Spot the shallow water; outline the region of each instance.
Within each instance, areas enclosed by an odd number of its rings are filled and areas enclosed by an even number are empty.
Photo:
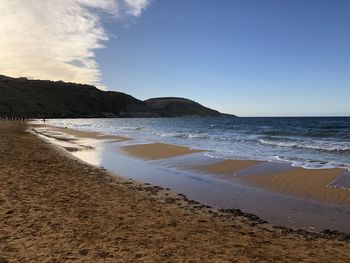
[[[221,117],[217,118],[170,118],[130,119],[62,119],[48,120],[48,124],[82,130],[103,132],[108,134],[121,135],[138,139],[144,141],[156,141],[188,146],[212,151],[208,156],[214,158],[248,159],[274,161],[279,160],[288,162],[295,166],[310,168],[329,168],[336,167],[350,169],[350,118],[345,117],[309,118],[244,118]]]

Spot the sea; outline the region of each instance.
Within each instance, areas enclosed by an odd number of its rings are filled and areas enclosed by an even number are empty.
[[[129,118],[89,119],[49,119],[46,124],[73,129],[98,132],[115,135],[119,135],[133,138],[141,142],[160,142],[188,146],[194,148],[210,150],[206,155],[212,158],[229,159],[257,160],[279,162],[287,162],[297,167],[303,167],[309,169],[342,168],[350,170],[350,117],[210,117],[194,118]]]

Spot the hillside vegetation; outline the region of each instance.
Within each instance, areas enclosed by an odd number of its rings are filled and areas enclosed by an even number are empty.
[[[144,102],[124,93],[100,90],[93,86],[59,81],[37,80],[31,80],[24,78],[13,78],[0,75],[0,116],[23,116],[35,118],[75,118],[128,117],[171,117],[194,116],[221,116],[221,113],[204,107],[197,103],[189,100],[176,98],[165,98],[151,99]]]
[[[194,116],[222,116],[223,114],[215,110],[205,107],[198,103],[189,99],[172,97],[167,97],[163,98],[155,98],[144,101],[150,108],[158,114],[163,117],[173,117]]]

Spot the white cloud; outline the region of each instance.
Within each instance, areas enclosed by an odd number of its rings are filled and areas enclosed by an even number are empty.
[[[138,17],[148,5],[150,0],[35,0],[31,1],[25,0],[0,0],[0,74],[17,77],[24,76],[42,79],[61,80],[82,83],[86,83],[101,86],[100,79],[101,73],[95,59],[95,50],[103,47],[103,42],[109,38],[101,23],[101,17],[103,13],[119,17],[130,16]]]
[[[123,0],[126,5],[127,11],[127,13],[135,16],[139,16],[144,9],[148,6],[149,2],[150,1],[140,0]]]

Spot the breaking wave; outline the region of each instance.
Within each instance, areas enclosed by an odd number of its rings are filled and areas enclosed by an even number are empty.
[[[264,139],[259,139],[259,143],[261,144],[280,147],[297,148],[304,149],[308,149],[317,151],[321,151],[337,153],[350,153],[350,143],[345,143],[338,142],[338,144],[327,142],[321,143],[315,142],[309,143],[301,141],[295,142],[288,141],[284,142],[272,140]]]

